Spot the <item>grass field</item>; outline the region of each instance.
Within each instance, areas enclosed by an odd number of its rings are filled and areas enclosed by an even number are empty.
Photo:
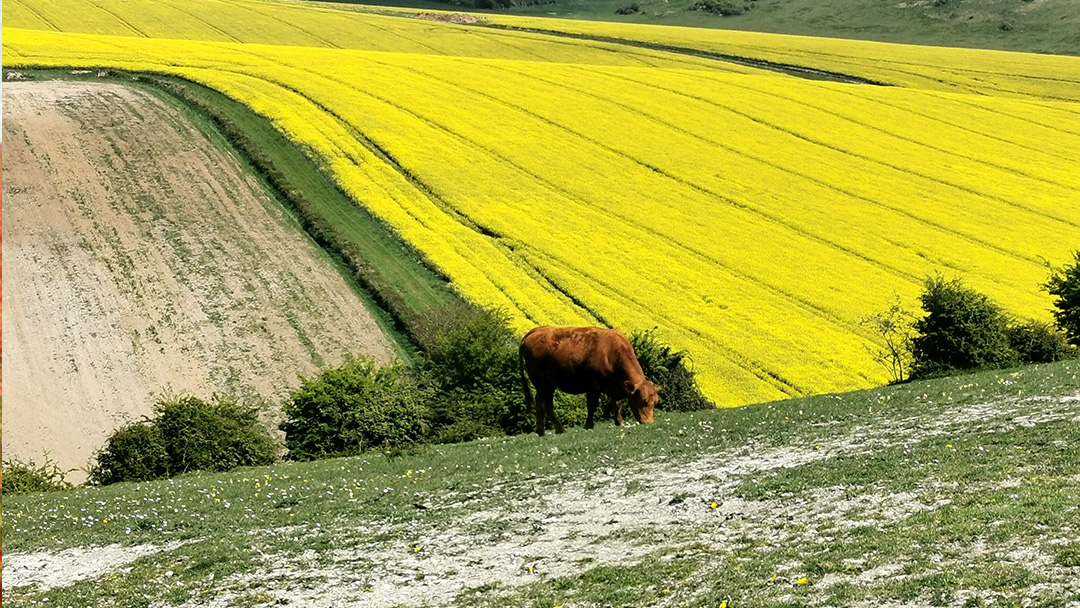
[[[390,458],[381,455],[289,465],[4,499],[4,596],[12,606],[49,605],[167,606],[304,604],[363,605],[581,606],[585,605],[788,606],[818,605],[1063,606],[1080,600],[1080,460],[1074,447],[1080,436],[1080,365],[1070,362],[724,410],[660,416],[654,426],[611,427],[542,438],[526,436],[427,448],[418,453]]]
[[[625,330],[658,326],[658,337],[691,353],[708,396],[724,406],[871,386],[887,379],[866,351],[877,339],[859,322],[901,296],[911,307],[925,277],[936,272],[959,276],[1021,317],[1048,318],[1049,299],[1038,287],[1080,241],[1077,104],[1080,95],[1080,59],[704,30],[497,17],[498,24],[556,30],[605,40],[575,39],[285,3],[208,0],[201,18],[160,3],[153,10],[122,13],[127,4],[99,2],[81,20],[47,2],[22,0],[5,7],[4,65],[106,66],[173,74],[220,91],[265,116],[332,176],[340,188],[413,247],[467,299],[508,309],[520,330],[537,323],[609,324]],[[886,87],[817,82],[684,53],[625,45],[629,39],[837,71],[895,85]],[[158,38],[168,22],[173,39]]]

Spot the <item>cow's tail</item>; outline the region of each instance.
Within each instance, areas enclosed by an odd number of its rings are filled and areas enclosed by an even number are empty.
[[[526,374],[525,360],[523,351],[519,347],[519,370],[521,386],[527,410],[525,411],[531,411],[535,408],[535,404],[529,381]]]

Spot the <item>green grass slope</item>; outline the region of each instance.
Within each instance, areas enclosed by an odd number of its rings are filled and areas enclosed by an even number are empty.
[[[274,127],[268,120],[252,111],[249,107],[207,87],[179,79],[142,76],[140,81],[205,119],[209,119],[232,140],[232,144],[247,158],[253,172],[272,182],[281,198],[288,199],[292,193],[310,204],[309,214],[326,222],[322,229],[332,230],[342,246],[353,248],[359,260],[365,262],[365,269],[386,293],[380,294],[368,285],[370,295],[392,299],[405,309],[419,314],[454,300],[445,280],[421,263],[417,254],[407,249],[389,230],[341,191],[312,161],[303,150]]]
[[[611,427],[547,437],[526,436],[434,447],[416,454],[331,460],[5,499],[3,523],[5,605],[110,605],[114,606],[269,605],[675,606],[933,605],[1058,606],[1080,601],[1080,362],[1065,362],[857,392],[683,415],[660,415],[655,426]]]
[[[180,107],[245,161],[252,172],[261,179],[282,204],[296,215],[299,223],[357,283],[357,295],[369,302],[369,309],[382,311],[383,329],[393,338],[403,355],[410,358],[415,345],[409,342],[409,332],[432,311],[456,300],[445,279],[424,264],[417,253],[406,246],[385,226],[341,191],[302,149],[249,107],[207,87],[181,79],[147,75],[119,75],[119,81],[137,83]],[[70,78],[70,74],[55,70],[30,71],[35,78]]]

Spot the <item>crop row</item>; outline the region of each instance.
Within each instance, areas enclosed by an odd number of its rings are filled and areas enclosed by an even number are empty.
[[[116,0],[9,0],[3,5],[4,27],[118,36],[343,49],[576,63],[698,68],[715,64],[709,60],[599,42],[579,41],[569,42],[545,36],[501,31],[362,12],[347,6],[330,8],[309,3],[266,0],[161,0],[156,2]],[[734,65],[731,70],[745,70]]]

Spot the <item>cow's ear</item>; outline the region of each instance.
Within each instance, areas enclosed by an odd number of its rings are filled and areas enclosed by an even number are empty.
[[[624,382],[624,388],[627,394],[631,395],[635,393],[637,388],[631,381],[628,380]]]

